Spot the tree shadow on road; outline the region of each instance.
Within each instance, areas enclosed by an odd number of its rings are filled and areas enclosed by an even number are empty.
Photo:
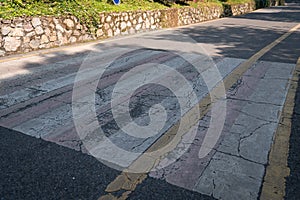
[[[295,23],[300,22],[300,15],[299,13],[300,7],[292,7],[278,6],[280,7],[276,7],[264,8],[263,10],[259,10],[255,12],[250,13],[246,15],[236,16],[236,18],[246,19],[261,20],[267,21],[271,21],[278,22],[276,21],[287,22],[291,22]],[[271,13],[271,11],[275,12],[276,13]]]

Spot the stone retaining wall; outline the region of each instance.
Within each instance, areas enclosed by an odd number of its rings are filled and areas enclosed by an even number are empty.
[[[252,11],[256,9],[256,6],[255,2],[251,2],[253,3],[249,3],[241,4],[231,5],[229,9],[230,10],[232,11],[232,16],[235,16],[244,14]]]
[[[181,9],[178,10],[178,16],[179,14],[178,23],[179,26],[184,25],[192,24],[219,18],[223,16],[224,11],[222,7],[216,7],[209,7],[193,8],[189,7]]]
[[[255,4],[246,4],[229,6],[224,8],[219,6],[211,7],[204,7],[194,8],[190,7],[182,8],[174,8],[162,10],[148,11],[136,11],[117,13],[99,13],[100,22],[94,34],[91,34],[87,27],[81,24],[76,17],[70,16],[58,18],[54,17],[36,17],[18,18],[11,20],[0,19],[0,56],[33,51],[33,50],[51,48],[78,42],[82,42],[92,40],[110,37],[121,35],[132,34],[144,31],[154,30],[169,27],[173,27],[201,22],[218,18],[225,16],[236,15],[247,13],[255,9]]]

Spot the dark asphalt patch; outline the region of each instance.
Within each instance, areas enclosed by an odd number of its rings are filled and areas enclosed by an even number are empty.
[[[109,168],[91,156],[39,139],[34,138],[15,131],[0,127],[0,199],[3,200],[14,199],[12,200],[20,199],[24,200],[33,199],[97,199],[103,194],[106,187],[120,172]]]
[[[294,111],[292,119],[292,126],[290,140],[289,154],[288,161],[288,166],[290,169],[290,174],[291,175],[286,178],[286,194],[285,199],[290,200],[296,200],[300,199],[300,85],[298,82],[298,86],[296,94],[295,104]]]
[[[172,185],[163,180],[153,179],[155,178],[148,177],[148,178],[138,185],[134,192],[131,193],[128,199],[131,200],[213,200],[214,198],[210,196],[205,195],[192,191],[190,191],[174,185]]]

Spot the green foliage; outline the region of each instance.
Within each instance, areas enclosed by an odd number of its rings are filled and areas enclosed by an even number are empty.
[[[234,4],[248,3],[252,3],[255,1],[253,0],[225,0],[224,2],[227,4],[233,5]]]
[[[199,7],[209,6],[213,6],[222,7],[222,3],[220,1],[216,0],[201,0],[203,1],[198,0],[200,1],[189,2],[189,5],[196,8]]]

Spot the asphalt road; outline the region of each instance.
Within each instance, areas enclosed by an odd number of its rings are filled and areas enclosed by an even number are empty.
[[[100,195],[104,194],[104,190],[107,184],[111,182],[116,177],[119,172],[105,166],[92,157],[56,144],[28,136],[18,132],[1,127],[0,132],[2,140],[1,141],[0,155],[1,160],[0,164],[1,170],[0,174],[1,180],[1,199],[5,200],[8,199],[97,199]]]
[[[41,51],[38,55],[28,54],[24,57],[14,56],[0,60],[0,199],[93,199],[126,196],[130,199],[258,199],[262,191],[268,158],[289,86],[300,52],[300,28],[295,28],[300,22],[300,7],[289,6],[263,9],[246,15],[218,20],[179,28],[146,33],[94,43],[66,47],[48,51]],[[299,87],[298,87],[292,123],[288,163],[291,173],[287,180],[286,199],[299,199],[299,138]],[[132,169],[147,175],[145,179],[124,178],[119,170]],[[175,146],[158,158],[153,152],[163,153],[164,140]],[[197,107],[200,101],[201,113],[189,114]],[[214,92],[222,82],[226,86]],[[175,135],[180,135],[179,140],[172,140]],[[144,161],[142,155],[150,155]],[[154,163],[151,156],[157,159]],[[278,43],[276,39],[283,37]],[[151,166],[151,172],[146,170]]]
[[[290,175],[291,176],[287,177],[286,198],[284,199],[298,199],[300,196],[300,170],[299,166],[300,162],[300,157],[299,152],[300,144],[299,146],[300,140],[300,89],[300,85],[299,83],[297,90],[295,102],[295,106],[293,114],[292,123],[292,128],[290,140],[290,145],[288,161],[288,165],[290,169]]]

